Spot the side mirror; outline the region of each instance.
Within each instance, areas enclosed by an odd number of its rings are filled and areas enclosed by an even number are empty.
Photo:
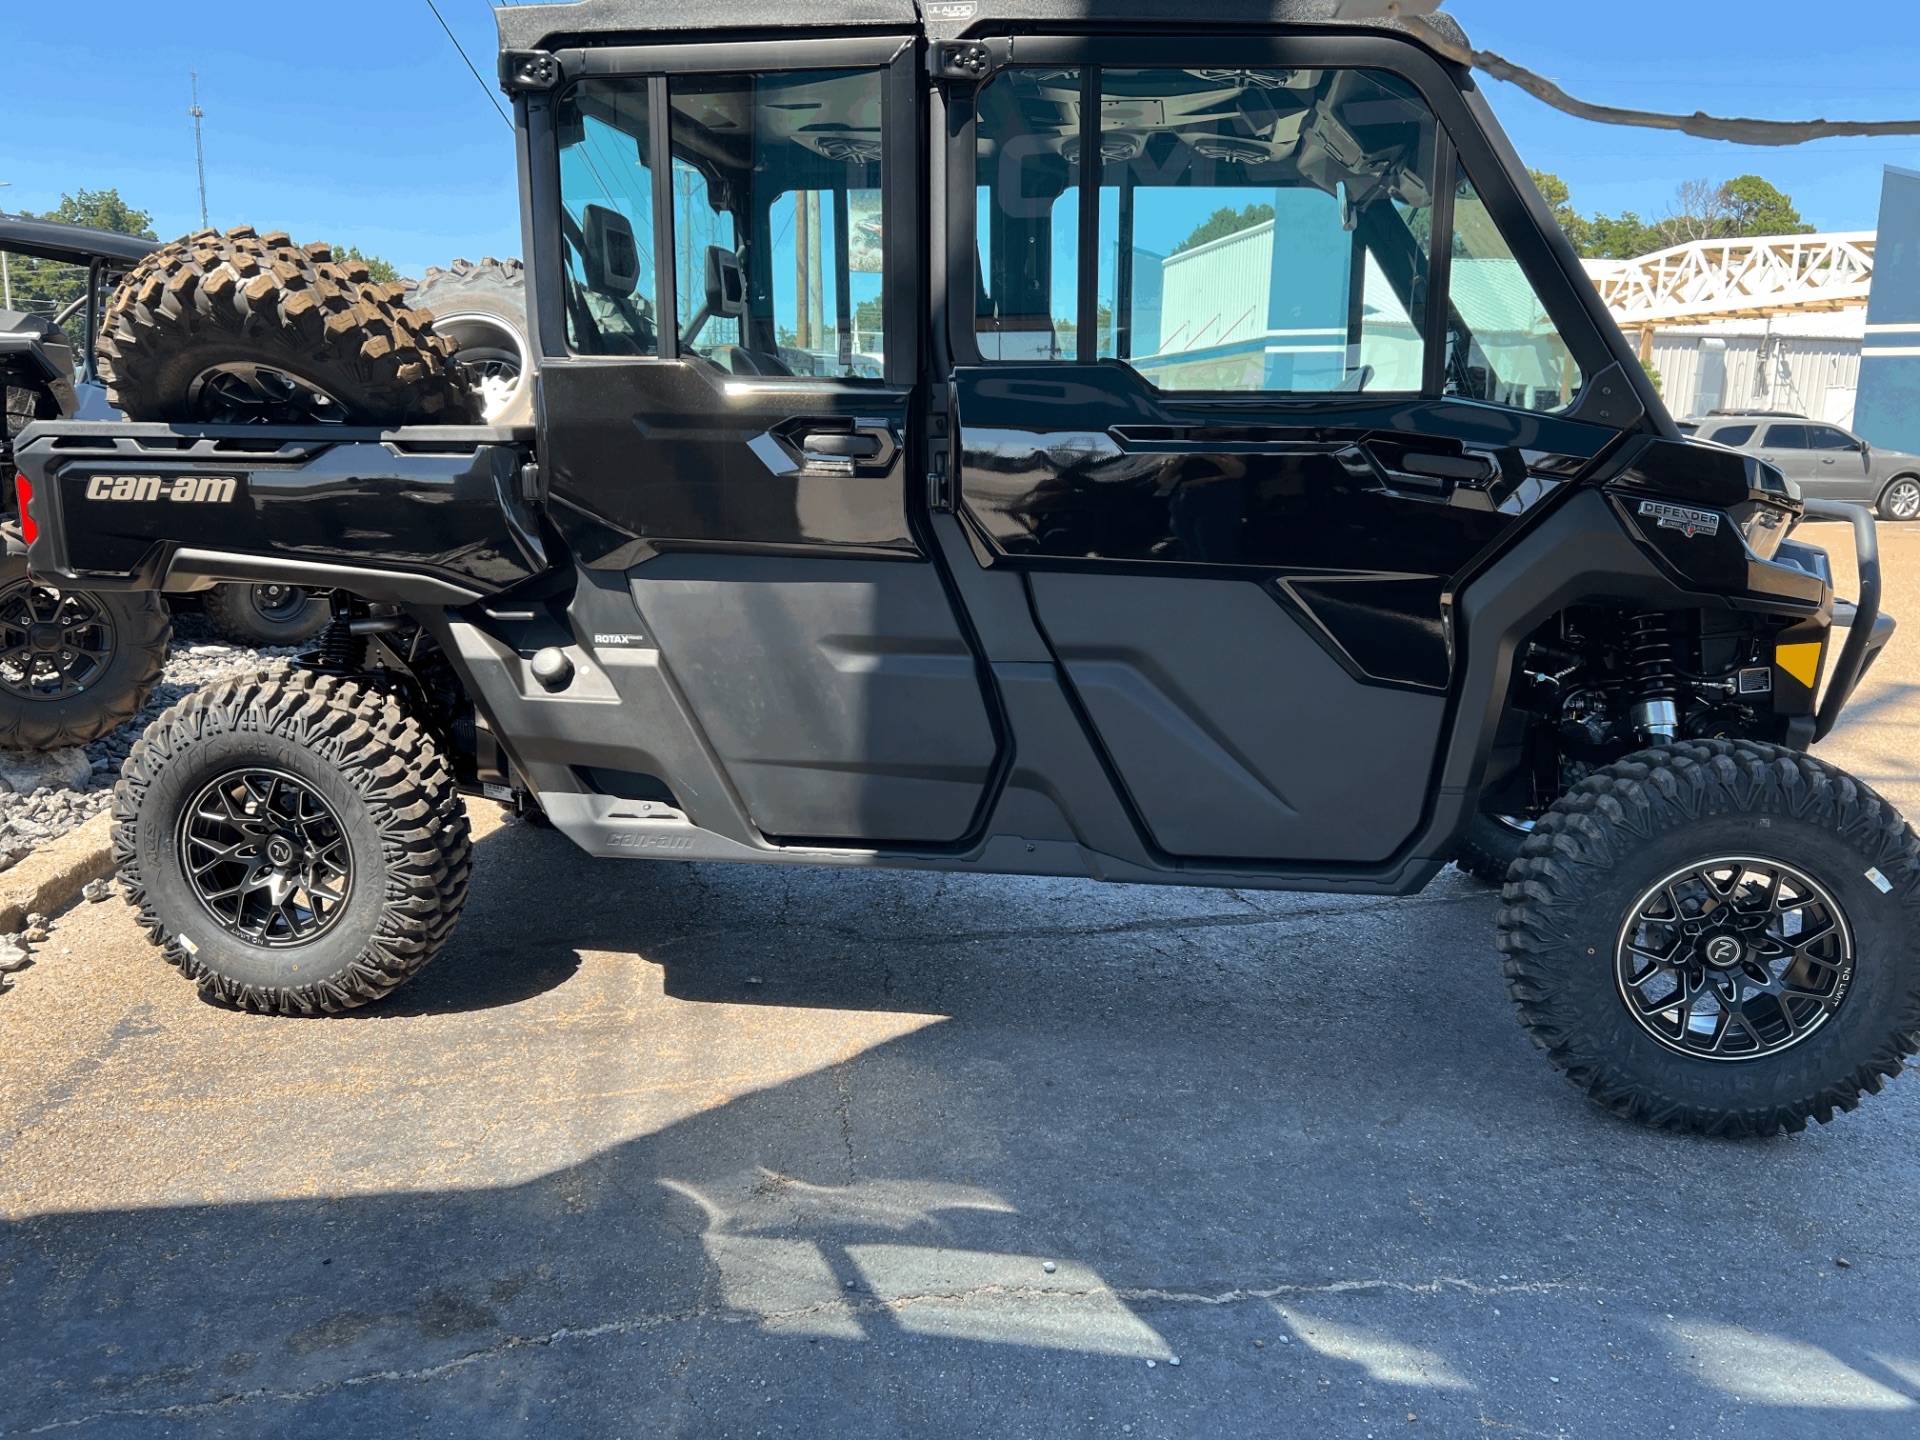
[[[1856,440],[1858,449],[1863,455],[1871,453],[1871,445],[1865,438]]]
[[[588,288],[598,293],[620,298],[631,296],[640,282],[641,270],[639,252],[632,225],[625,216],[606,206],[591,203],[584,208],[582,223],[584,239],[583,271]]]

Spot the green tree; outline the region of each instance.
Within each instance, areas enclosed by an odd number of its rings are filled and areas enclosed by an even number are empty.
[[[1762,177],[1747,174],[1725,182],[1694,180],[1681,185],[1666,216],[1650,223],[1632,210],[1613,216],[1604,214],[1582,215],[1572,202],[1570,187],[1552,172],[1532,171],[1531,176],[1579,254],[1587,258],[1630,259],[1691,241],[1809,233],[1815,228],[1803,222],[1790,197]]]
[[[365,254],[355,246],[343,246],[335,245],[333,249],[335,260],[343,264],[357,262],[365,264],[368,268],[373,283],[389,283],[401,278],[396,267],[382,257]]]
[[[1805,223],[1790,197],[1760,176],[1748,174],[1728,181],[1721,188],[1729,220],[1734,227],[1733,234],[1741,237],[1814,233],[1815,227]]]
[[[83,295],[87,273],[84,267],[10,255],[8,265],[14,308],[25,312],[52,316]],[[81,190],[74,194],[63,194],[59,206],[40,215],[22,211],[24,218],[43,219],[155,240],[150,213],[130,207],[114,187],[101,190]]]
[[[1218,209],[1174,249],[1177,254],[1240,232],[1275,219],[1275,209],[1270,203],[1251,203],[1238,212],[1227,206]]]

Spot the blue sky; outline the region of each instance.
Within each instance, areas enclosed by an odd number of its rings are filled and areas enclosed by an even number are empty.
[[[338,0],[268,12],[255,0],[200,0],[189,6],[115,0],[21,0],[7,9],[8,73],[44,81],[16,98],[0,141],[0,208],[51,209],[63,190],[115,186],[168,236],[198,226],[187,72],[200,71],[210,215],[215,224],[251,223],[382,253],[410,274],[460,255],[519,253],[510,135],[423,0]],[[1889,118],[1920,115],[1920,23],[1909,0],[1856,0],[1819,6],[1748,0],[1734,8],[1683,0],[1448,0],[1477,43],[1543,72],[1585,98],[1628,105],[1784,117]],[[1920,140],[1836,141],[1788,150],[1751,150],[1652,132],[1593,126],[1556,113],[1509,86],[1489,83],[1494,105],[1529,164],[1561,174],[1581,208],[1661,214],[1682,180],[1761,172],[1792,194],[1809,220],[1827,229],[1873,229],[1884,164],[1920,168]],[[495,38],[487,0],[436,0],[484,75],[490,72]]]

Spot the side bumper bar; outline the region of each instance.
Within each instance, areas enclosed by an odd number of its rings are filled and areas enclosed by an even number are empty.
[[[1854,531],[1860,591],[1851,624],[1818,711],[1814,738],[1817,743],[1832,732],[1868,666],[1891,637],[1892,625],[1882,626],[1880,611],[1882,580],[1875,523],[1872,513],[1864,506],[1821,500],[1806,500],[1806,517],[1849,523]]]

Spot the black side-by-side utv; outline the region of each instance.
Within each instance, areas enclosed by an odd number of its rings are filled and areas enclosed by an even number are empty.
[[[593,856],[921,869],[1406,895],[1468,844],[1509,852],[1498,938],[1523,1024],[1578,1085],[1616,1112],[1678,1128],[1759,1135],[1849,1109],[1920,1045],[1920,843],[1885,799],[1811,755],[1884,640],[1871,519],[1850,514],[1864,585],[1843,633],[1825,553],[1794,534],[1815,509],[1760,460],[1680,436],[1467,73],[1397,23],[1344,23],[1310,0],[1222,0],[1200,12],[1137,0],[829,0],[798,10],[766,0],[588,0],[498,11],[519,149],[536,414],[520,428],[432,423],[444,354],[275,240],[203,232],[153,255],[118,291],[102,340],[123,383],[156,383],[143,355],[282,367],[360,425],[35,424],[19,448],[35,574],[95,589],[279,580],[352,594],[307,662],[193,696],[154,725],[129,762],[115,808],[124,886],[157,944],[211,998],[258,1010],[323,1013],[380,999],[437,954],[465,899],[470,861],[463,793],[538,812]]]

